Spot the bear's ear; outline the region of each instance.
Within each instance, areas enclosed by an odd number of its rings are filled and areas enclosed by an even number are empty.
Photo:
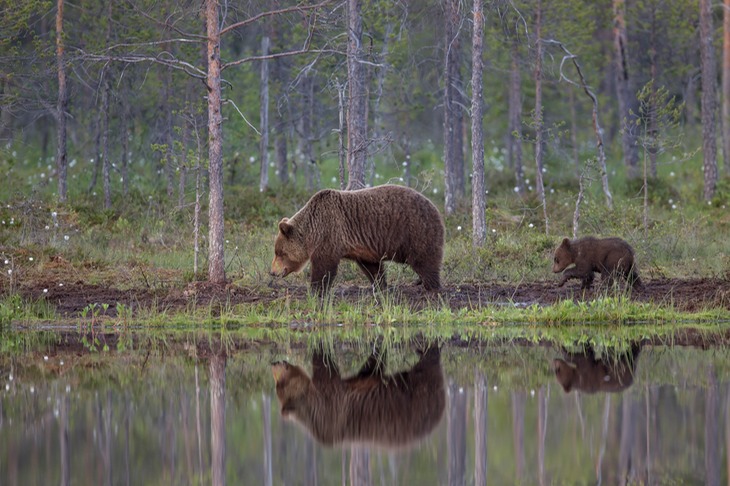
[[[279,229],[282,234],[287,237],[291,236],[292,233],[294,228],[289,222],[289,218],[284,218],[280,221],[279,225]]]
[[[570,247],[570,240],[568,238],[564,238],[561,244],[561,246],[568,248]]]

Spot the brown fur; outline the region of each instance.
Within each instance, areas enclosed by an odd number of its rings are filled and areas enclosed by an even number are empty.
[[[282,415],[303,425],[316,440],[326,445],[345,443],[364,443],[389,447],[401,447],[406,446],[428,435],[440,421],[445,407],[445,390],[438,346],[427,348],[412,369],[391,375],[384,375],[383,359],[374,352],[357,375],[346,379],[341,378],[336,366],[321,353],[315,353],[312,359],[313,374],[311,379],[303,369],[285,362],[273,363],[272,368]]]
[[[632,385],[638,357],[641,348],[640,344],[634,343],[630,352],[619,356],[613,359],[596,359],[594,351],[590,346],[585,352],[577,353],[564,353],[565,359],[554,359],[553,364],[556,377],[566,393],[574,389],[585,393],[608,392],[621,392]]]
[[[444,240],[444,225],[438,209],[425,196],[409,188],[392,184],[354,191],[322,190],[315,194],[304,207],[291,218],[283,218],[279,224],[279,232],[275,241],[275,254],[270,273],[282,277],[301,270],[307,261],[311,261],[311,284],[313,289],[327,292],[337,272],[339,261],[344,258],[354,260],[374,285],[386,285],[383,261],[390,260],[411,266],[427,290],[439,290]]]
[[[641,287],[641,281],[636,269],[633,249],[627,242],[619,238],[608,238],[600,239],[592,237],[585,237],[578,239],[570,240],[565,238],[555,251],[554,255],[553,272],[558,273],[564,271],[559,286],[563,286],[570,278],[580,279],[582,283],[581,289],[590,289],[594,278],[594,272],[601,272],[602,280],[611,285],[614,275],[618,274],[624,278],[636,288]],[[565,269],[572,264],[576,264],[573,268]]]

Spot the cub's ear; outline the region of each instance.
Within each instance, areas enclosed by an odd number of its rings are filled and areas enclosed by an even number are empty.
[[[279,229],[282,234],[287,237],[291,236],[292,233],[294,228],[289,222],[289,218],[284,218],[280,221],[279,225]]]
[[[568,248],[570,247],[570,240],[568,238],[564,238],[561,244],[561,246]]]

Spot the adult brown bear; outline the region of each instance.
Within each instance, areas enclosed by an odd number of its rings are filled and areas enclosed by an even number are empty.
[[[384,185],[355,191],[322,190],[313,195],[306,205],[293,216],[280,220],[271,274],[282,277],[301,270],[307,261],[311,261],[311,284],[313,289],[320,292],[328,290],[337,272],[339,261],[344,258],[355,261],[373,285],[386,286],[383,262],[389,260],[409,265],[418,275],[426,290],[438,290],[440,286],[440,269],[442,261],[444,240],[444,227],[441,215],[433,203],[417,191],[403,186]]]
[[[600,272],[602,276],[602,281],[611,284],[614,276],[618,274],[627,280],[635,288],[639,288],[642,284],[636,269],[633,249],[627,242],[619,238],[604,238],[586,237],[572,240],[565,238],[554,252],[553,273],[564,272],[558,286],[564,285],[571,277],[582,281],[581,289],[587,289],[591,287],[594,277],[594,272]],[[565,269],[572,264],[576,264],[573,268]]]
[[[555,359],[552,364],[557,379],[566,393],[576,390],[591,394],[598,392],[621,392],[633,384],[637,361],[641,348],[641,343],[636,342],[631,345],[630,351],[613,357],[596,358],[594,350],[591,346],[581,352],[575,353],[564,352],[564,359]]]
[[[313,371],[311,379],[302,368],[283,361],[272,364],[272,371],[275,379],[277,396],[280,403],[282,416],[298,422],[320,443],[330,446],[343,443],[361,443],[392,448],[405,447],[427,436],[441,420],[446,400],[443,375],[440,360],[440,350],[436,344],[422,352],[419,360],[411,369],[390,375],[384,374],[384,359],[377,351],[372,354],[357,375],[343,379],[333,361],[320,351],[314,353],[312,360]]]

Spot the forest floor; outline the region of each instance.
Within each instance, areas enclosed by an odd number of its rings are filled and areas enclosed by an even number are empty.
[[[308,298],[307,286],[282,280],[276,281],[267,286],[244,287],[233,284],[216,285],[205,282],[195,282],[181,288],[174,287],[153,289],[145,288],[119,289],[77,281],[60,285],[54,281],[36,281],[16,289],[24,298],[43,299],[55,307],[57,314],[65,319],[79,317],[89,305],[109,304],[104,314],[110,317],[116,317],[116,304],[120,303],[130,310],[153,309],[169,313],[184,312],[193,306],[199,308],[225,306],[272,303],[280,299],[305,302]],[[606,291],[596,282],[592,291],[582,292],[578,281],[572,281],[562,287],[558,287],[557,280],[523,282],[518,285],[490,282],[475,284],[447,285],[438,293],[430,293],[413,284],[390,286],[389,292],[395,302],[419,311],[430,303],[440,306],[445,303],[453,310],[477,308],[488,305],[506,305],[518,307],[550,305],[562,300],[587,301],[605,295]],[[695,312],[710,308],[730,310],[730,280],[717,278],[659,278],[644,281],[643,288],[631,291],[630,299],[670,307],[678,311]],[[372,289],[366,285],[342,284],[335,285],[333,299],[356,303],[372,297]]]

